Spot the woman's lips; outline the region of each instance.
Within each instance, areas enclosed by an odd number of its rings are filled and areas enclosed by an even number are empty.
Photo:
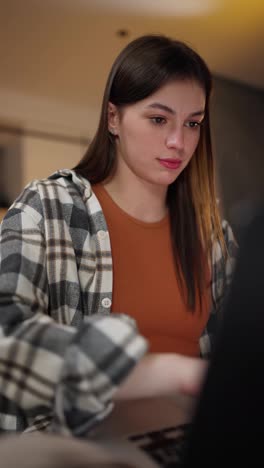
[[[181,166],[182,162],[182,161],[178,159],[166,158],[164,159],[158,159],[158,160],[162,166],[167,168],[170,169],[177,169]]]

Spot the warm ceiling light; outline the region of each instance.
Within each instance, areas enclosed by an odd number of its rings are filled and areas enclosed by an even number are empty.
[[[115,13],[120,12],[128,14],[140,15],[144,14],[151,15],[171,16],[172,15],[178,16],[206,14],[216,10],[220,3],[220,0],[135,0],[131,1],[117,0],[89,0],[90,7],[94,6],[98,9],[106,8],[109,12],[111,10]]]

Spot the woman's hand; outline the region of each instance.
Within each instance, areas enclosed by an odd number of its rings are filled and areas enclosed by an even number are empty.
[[[148,354],[140,361],[114,395],[115,400],[125,399],[148,398],[161,396],[178,395],[182,395],[197,396],[200,392],[208,366],[207,362],[199,358],[192,358],[176,354]]]
[[[198,358],[192,358],[184,356],[179,356],[179,376],[180,380],[179,385],[180,385],[179,389],[180,393],[191,396],[196,396],[200,393],[204,380],[208,367],[208,362],[202,359]]]

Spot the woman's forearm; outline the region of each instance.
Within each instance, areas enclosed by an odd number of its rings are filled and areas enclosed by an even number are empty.
[[[198,358],[192,358],[176,354],[148,354],[139,362],[131,373],[117,391],[114,396],[115,400],[127,399],[146,398],[170,395],[182,394],[182,393],[195,396],[199,393],[207,367],[207,363]]]

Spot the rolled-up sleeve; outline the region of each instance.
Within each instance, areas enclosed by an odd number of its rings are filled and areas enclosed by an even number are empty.
[[[76,335],[67,350],[62,368],[61,377],[58,382],[55,394],[55,413],[54,426],[56,430],[67,434],[70,430],[74,435],[79,436],[85,435],[94,424],[104,418],[113,408],[112,397],[115,390],[132,369],[138,360],[144,353],[146,349],[146,342],[137,332],[134,324],[123,315],[115,314],[111,316],[95,316],[84,324],[82,328]]]

